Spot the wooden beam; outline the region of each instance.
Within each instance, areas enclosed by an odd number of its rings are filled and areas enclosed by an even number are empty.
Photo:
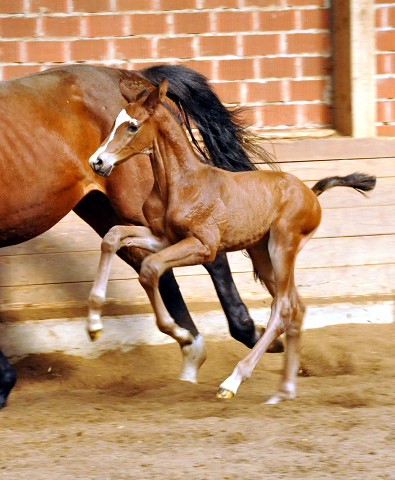
[[[375,55],[375,31],[374,0],[333,0],[333,32],[334,82],[334,117],[335,127],[340,134],[356,137],[371,137],[376,135],[376,81],[375,76],[376,72]]]

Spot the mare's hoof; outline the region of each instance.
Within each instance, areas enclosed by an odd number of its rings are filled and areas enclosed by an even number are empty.
[[[227,389],[220,387],[216,395],[217,398],[220,399],[232,399],[235,395],[233,392]]]
[[[269,346],[267,350],[267,353],[280,353],[284,352],[284,345],[282,341],[278,339],[275,339]],[[259,338],[262,337],[265,331],[265,328],[261,326],[256,326],[255,331],[259,334]]]
[[[102,330],[98,330],[94,331],[90,331],[88,332],[89,334],[90,340],[93,342],[97,340],[101,337],[102,334]]]

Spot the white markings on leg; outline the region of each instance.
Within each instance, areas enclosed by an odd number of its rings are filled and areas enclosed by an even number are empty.
[[[202,365],[206,359],[207,353],[205,343],[203,338],[200,334],[196,337],[195,337],[192,343],[188,345],[184,345],[182,348],[183,360],[182,370],[180,376],[180,380],[195,383],[197,383],[197,374],[199,369]]]

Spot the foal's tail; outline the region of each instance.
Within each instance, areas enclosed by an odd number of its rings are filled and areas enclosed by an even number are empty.
[[[256,157],[268,164],[275,170],[280,170],[271,155],[258,143],[262,140],[258,136],[249,131],[240,119],[241,109],[229,110],[221,102],[208,82],[206,77],[195,71],[180,65],[156,65],[140,70],[140,74],[156,87],[164,77],[168,79],[168,97],[176,104],[183,114],[186,125],[194,145],[206,162],[222,169],[232,171],[247,171],[256,169],[251,157]],[[199,131],[204,143],[205,148],[200,144],[192,132],[192,122]]]
[[[313,192],[318,196],[325,191],[333,187],[340,186],[344,186],[353,188],[359,192],[363,194],[368,191],[372,190],[376,184],[376,177],[361,173],[356,172],[347,176],[342,177],[338,176],[328,177],[321,180],[316,183],[312,188]]]

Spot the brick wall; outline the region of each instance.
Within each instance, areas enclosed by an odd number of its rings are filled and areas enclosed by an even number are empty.
[[[155,63],[182,63],[206,75],[223,101],[230,104],[243,104],[253,107],[248,119],[255,127],[267,129],[318,128],[331,126],[331,97],[329,12],[328,0],[0,0],[0,79],[6,79],[39,71],[61,64],[80,62],[136,69]]]
[[[386,135],[395,136],[395,0],[382,1],[376,0],[376,26],[377,70],[377,127],[378,135]]]

